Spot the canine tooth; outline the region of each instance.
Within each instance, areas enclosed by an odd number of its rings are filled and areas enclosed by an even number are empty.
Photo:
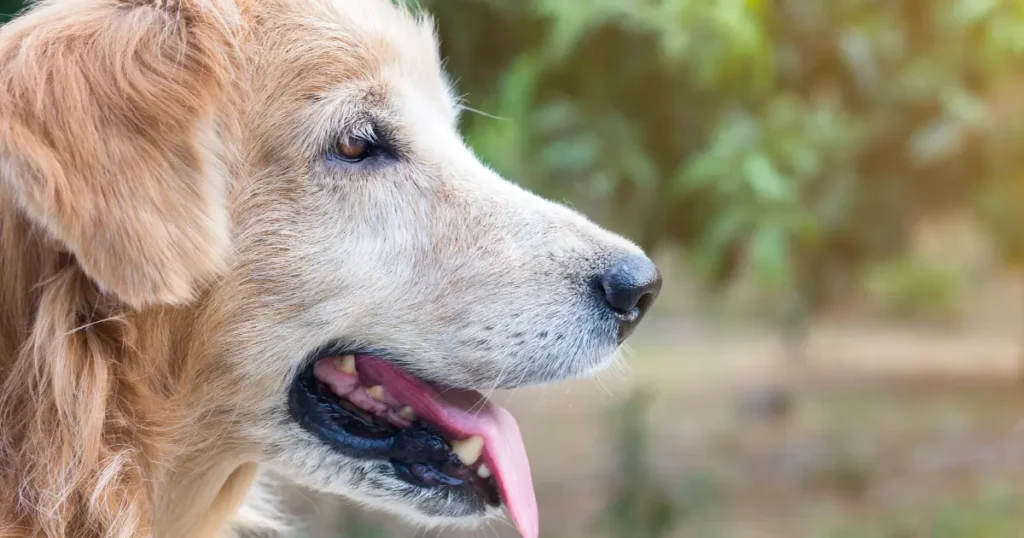
[[[387,414],[387,419],[389,423],[399,428],[408,428],[412,426],[412,422],[402,417],[393,409],[388,409]]]
[[[416,419],[416,415],[414,410],[409,406],[403,406],[399,411],[399,416],[409,421],[412,421]]]
[[[333,362],[336,368],[344,373],[351,375],[357,375],[355,359],[354,355],[349,354],[339,358],[335,358]]]
[[[372,398],[380,402],[384,402],[386,398],[385,390],[382,385],[377,385],[366,389],[367,394]]]
[[[457,455],[464,465],[470,466],[476,463],[481,456],[484,445],[484,441],[482,437],[475,435],[466,439],[451,442],[453,452]]]
[[[480,478],[486,479],[491,478],[492,474],[490,470],[486,464],[481,464],[477,470],[477,473]]]

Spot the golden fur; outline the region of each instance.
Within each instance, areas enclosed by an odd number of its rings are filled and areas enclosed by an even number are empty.
[[[551,275],[574,274],[617,252],[638,252],[635,247],[567,210],[508,185],[476,161],[455,134],[456,106],[443,79],[430,24],[379,0],[50,0],[0,29],[0,536],[36,537],[211,536],[223,532],[265,467],[297,480],[378,506],[395,503],[344,473],[327,478],[307,461],[331,468],[356,469],[283,421],[287,380],[305,355],[329,337],[390,343],[463,387],[510,386],[584,374],[606,363],[617,345],[585,341],[568,306],[575,301]],[[360,131],[368,114],[392,126],[409,158],[389,169],[340,169],[315,158],[335,130]],[[539,332],[507,314],[515,309],[541,312],[570,337],[535,348],[497,336]],[[485,326],[493,341],[482,349],[471,348]],[[538,252],[537,263],[522,264],[522,252]]]

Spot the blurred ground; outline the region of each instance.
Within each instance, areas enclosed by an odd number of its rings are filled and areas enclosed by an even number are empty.
[[[946,326],[898,326],[844,319],[818,322],[813,328],[803,367],[789,367],[773,330],[680,314],[680,305],[667,304],[636,337],[627,354],[628,364],[593,380],[501,394],[495,399],[512,410],[520,422],[530,452],[541,511],[543,537],[580,538],[600,535],[593,523],[608,500],[612,471],[608,408],[628,395],[632,387],[647,387],[657,396],[650,414],[654,465],[663,479],[684,489],[697,483],[711,489],[715,502],[695,508],[690,521],[672,536],[702,538],[706,536],[770,538],[813,537],[1024,537],[1024,512],[1013,510],[1016,484],[1024,484],[1024,391],[1018,380],[1022,319],[1019,288],[1009,282],[979,290],[970,298],[981,308],[957,324]],[[299,503],[314,524],[314,536],[340,536],[334,501],[309,500]],[[516,536],[505,523],[497,523],[476,533],[427,532],[391,525],[386,536]],[[772,414],[770,389],[781,386],[794,387],[791,413]]]

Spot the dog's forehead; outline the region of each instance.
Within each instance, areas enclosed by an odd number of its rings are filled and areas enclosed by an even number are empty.
[[[268,75],[267,71],[279,71],[300,93],[321,94],[351,83],[371,83],[378,88],[398,83],[402,86],[418,88],[426,97],[449,108],[454,102],[450,86],[442,70],[433,23],[428,17],[418,15],[385,0],[257,0],[251,8],[255,23],[253,28],[258,45],[254,51],[257,76]]]

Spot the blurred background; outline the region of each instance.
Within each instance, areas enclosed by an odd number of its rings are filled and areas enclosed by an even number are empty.
[[[498,395],[517,416],[531,454],[545,538],[744,538],[1020,538],[1024,532],[1024,0],[421,0],[439,22],[445,57],[465,98],[464,133],[483,158],[514,181],[575,207],[641,243],[659,260],[667,285],[655,309],[624,351],[623,361],[598,379]],[[288,500],[315,537],[516,536],[504,522],[471,534],[419,530],[298,490]],[[13,13],[20,5],[0,0],[0,12]]]

